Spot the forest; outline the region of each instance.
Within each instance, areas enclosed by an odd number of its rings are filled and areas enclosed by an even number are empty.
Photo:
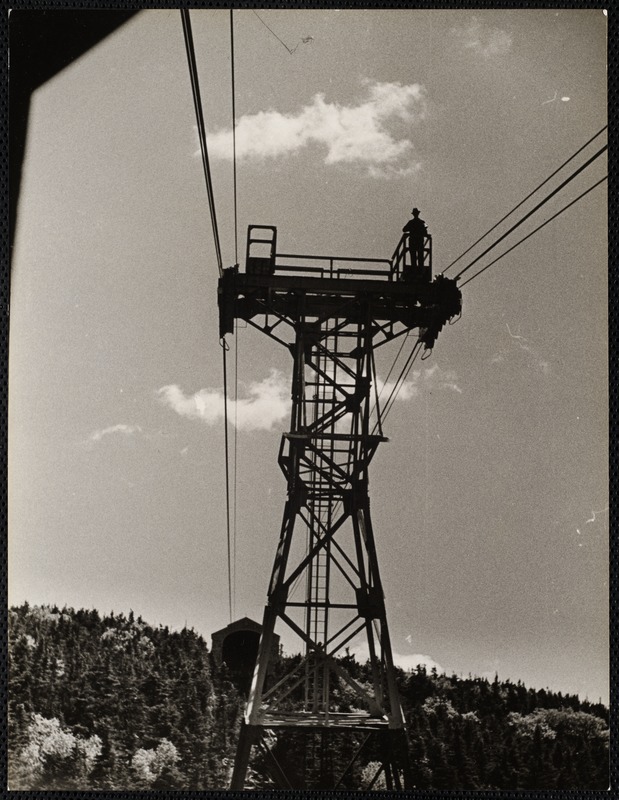
[[[220,789],[228,787],[244,701],[245,679],[216,664],[203,638],[193,630],[151,626],[132,613],[102,616],[95,610],[25,605],[9,609],[8,780],[10,790],[87,790]],[[398,670],[399,688],[405,717],[414,785],[420,789],[607,789],[609,781],[609,715],[606,706],[545,689],[538,690],[505,680],[445,675],[420,667],[408,672]],[[299,789],[318,785],[308,766],[307,742],[291,739],[277,756],[296,768]],[[376,755],[370,747],[341,784],[346,790],[360,788],[364,774],[373,769]],[[332,771],[343,773],[353,743],[328,742]],[[251,765],[249,783],[257,789],[273,786],[258,756]],[[347,671],[361,683],[369,677],[369,667],[343,655]],[[277,669],[282,673],[295,657],[281,656]]]

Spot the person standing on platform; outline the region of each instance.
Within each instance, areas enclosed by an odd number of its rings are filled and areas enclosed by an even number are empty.
[[[404,270],[404,279],[413,274],[421,275],[424,267],[424,250],[425,238],[427,234],[427,228],[425,223],[419,216],[419,209],[415,207],[412,211],[413,219],[409,220],[404,227],[403,231],[408,237],[408,246],[410,257],[410,266]]]

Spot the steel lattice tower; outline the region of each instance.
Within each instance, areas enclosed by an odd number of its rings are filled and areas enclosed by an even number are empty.
[[[244,789],[253,745],[261,752],[275,784],[282,788],[342,788],[364,747],[379,765],[365,787],[370,789],[382,773],[387,788],[407,788],[410,784],[404,721],[399,700],[370,511],[367,470],[379,443],[386,440],[381,431],[373,352],[395,338],[415,331],[425,347],[431,347],[444,323],[460,312],[461,296],[455,282],[440,276],[431,281],[431,238],[426,237],[423,269],[412,270],[404,237],[391,260],[277,255],[275,227],[249,226],[245,274],[234,267],[225,270],[219,284],[220,334],[233,333],[236,318],[246,321],[289,349],[293,358],[291,426],[280,442],[279,463],[288,485],[279,541],[269,585],[259,650],[237,752],[231,789]],[[298,637],[303,655],[287,674],[268,686],[268,670],[275,624],[279,619]],[[344,654],[347,643],[364,635],[371,667],[371,683],[362,683],[351,674]],[[302,762],[284,768],[278,754],[295,736],[305,741]],[[331,755],[344,736],[350,757],[345,773],[334,776]]]

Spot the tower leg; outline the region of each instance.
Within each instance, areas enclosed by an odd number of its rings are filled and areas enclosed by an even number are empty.
[[[241,726],[234,767],[230,788],[232,790],[243,790],[245,786],[246,775],[252,746],[257,742],[261,731],[256,726],[252,726],[243,721]]]
[[[395,770],[401,767],[402,779],[398,776],[397,781],[398,785],[397,788],[403,788],[407,790],[413,788],[407,734],[405,728],[389,730],[390,748]]]

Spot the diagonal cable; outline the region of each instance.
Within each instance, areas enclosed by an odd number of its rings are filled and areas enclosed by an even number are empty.
[[[409,373],[412,366],[416,359],[420,349],[421,342],[418,340],[413,347],[390,393],[383,410],[377,409],[378,417],[383,424],[400,390],[402,385]],[[373,428],[372,433],[374,433],[378,427],[378,419]]]
[[[230,483],[228,425],[228,401],[227,378],[227,364],[226,353],[229,347],[224,338],[221,342],[223,357],[224,405],[224,446],[225,468],[226,515],[227,543],[228,586],[230,623],[233,618],[232,586],[233,584],[232,575],[231,529],[230,510]]]
[[[378,393],[374,404],[370,412],[370,418],[376,409],[377,415],[380,419],[380,411],[379,402],[385,388],[406,343],[408,337],[404,336],[401,343],[398,351],[389,370],[383,385]]]
[[[540,189],[547,183],[599,136],[609,127],[605,126],[592,137],[565,161],[541,183],[534,189],[522,200],[472,244],[469,248],[462,253],[443,270],[443,274],[448,270],[473,249],[477,245],[518,209]]]
[[[190,17],[188,9],[180,9],[181,14],[185,44],[192,89],[194,106],[200,143],[204,173],[215,247],[219,274],[223,274],[223,267],[217,222],[212,182],[208,154],[205,125],[196,62],[195,52]]]
[[[569,208],[576,203],[603,182],[607,180],[608,176],[604,177],[591,186],[577,197],[524,237],[472,276],[467,279],[461,286],[462,288],[488,269],[498,261],[536,233]]]
[[[235,79],[235,59],[234,36],[233,9],[230,9],[230,37],[231,59],[231,82],[232,104],[232,130],[233,152],[233,187],[234,209],[234,232],[235,254],[235,264],[238,264],[238,222],[237,199],[237,166],[236,143],[236,102]]]
[[[418,340],[410,354],[405,364],[385,406],[385,408],[382,414],[382,421],[384,422],[394,404],[398,394],[407,378],[410,371],[418,356],[421,349],[421,341]]]
[[[233,607],[235,612],[236,598],[236,558],[237,536],[237,504],[238,424],[238,369],[239,347],[239,332],[237,327],[235,339],[234,399],[235,397],[233,446],[234,454],[233,497]],[[230,34],[231,68],[232,120],[233,162],[233,188],[234,210],[234,239],[235,263],[238,267],[238,218],[237,195],[237,167],[236,144],[236,106],[234,28],[233,9],[230,8]]]
[[[458,279],[485,255],[496,246],[518,227],[522,224],[562,189],[575,178],[608,149],[608,145],[605,145],[575,171],[564,181],[531,210],[506,232],[499,237],[498,239],[457,274],[456,279]]]

